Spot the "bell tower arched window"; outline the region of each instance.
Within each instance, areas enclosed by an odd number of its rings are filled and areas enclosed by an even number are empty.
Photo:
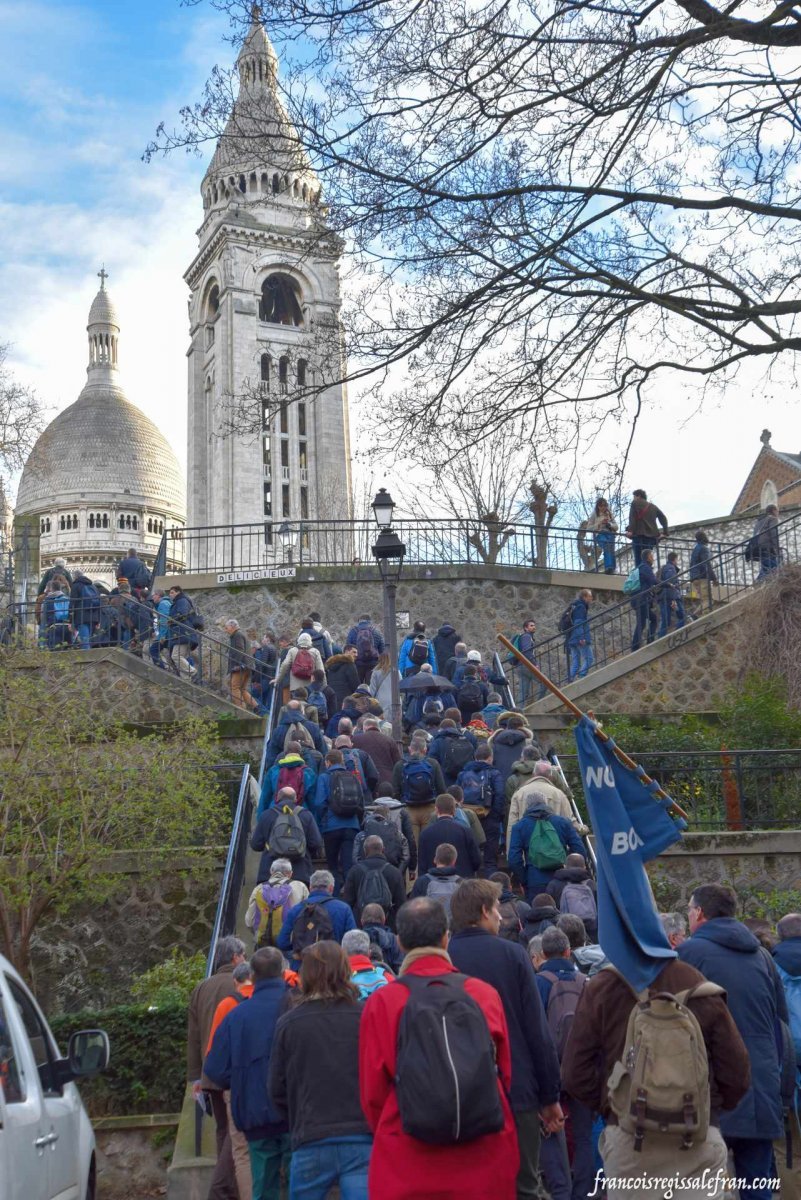
[[[277,273],[267,277],[262,285],[259,312],[260,320],[269,323],[286,325],[298,327],[303,325],[303,318],[300,289],[294,280],[288,275]]]

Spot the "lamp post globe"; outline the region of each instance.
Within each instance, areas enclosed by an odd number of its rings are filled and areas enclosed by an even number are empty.
[[[387,490],[381,487],[375,497],[372,506],[377,524],[380,530],[385,530],[391,527],[395,504]]]

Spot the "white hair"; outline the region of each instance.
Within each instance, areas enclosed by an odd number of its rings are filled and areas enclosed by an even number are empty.
[[[359,929],[354,929],[345,933],[342,939],[342,947],[346,954],[351,955],[361,954],[368,955],[370,948],[370,939],[369,934]]]
[[[314,872],[311,876],[309,886],[311,891],[321,890],[332,891],[335,883],[334,876],[328,870],[322,869]]]
[[[231,627],[235,629],[235,630],[239,630],[240,626],[238,621],[233,618],[229,618],[224,622],[225,628]]]

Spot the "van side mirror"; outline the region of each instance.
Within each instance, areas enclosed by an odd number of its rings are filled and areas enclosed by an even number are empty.
[[[72,1034],[69,1040],[65,1074],[69,1074],[69,1079],[90,1078],[106,1069],[110,1056],[110,1046],[108,1035],[103,1030],[82,1030]]]

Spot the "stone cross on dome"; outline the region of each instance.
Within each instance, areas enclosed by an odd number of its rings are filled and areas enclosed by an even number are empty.
[[[105,280],[109,277],[107,271],[106,273],[104,264],[101,265],[101,271],[97,273],[101,281],[101,290],[105,290]]]

